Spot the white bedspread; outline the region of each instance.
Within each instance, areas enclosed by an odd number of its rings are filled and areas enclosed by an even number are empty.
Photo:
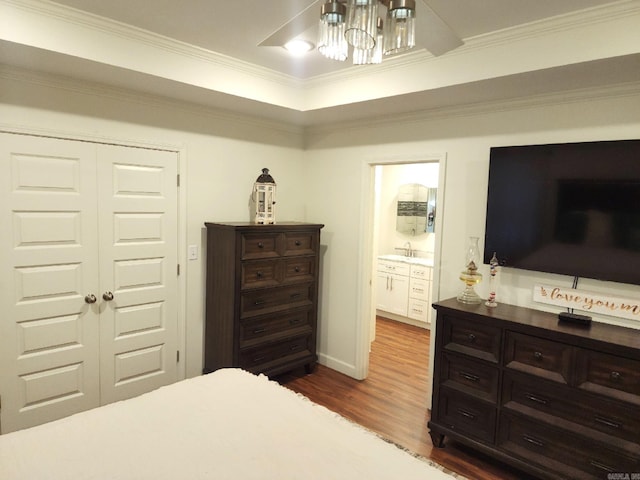
[[[277,479],[420,480],[452,479],[448,475],[367,431],[262,376],[257,376],[235,369],[227,369],[165,387],[139,397],[109,405],[36,427],[0,436],[0,480],[120,480]]]

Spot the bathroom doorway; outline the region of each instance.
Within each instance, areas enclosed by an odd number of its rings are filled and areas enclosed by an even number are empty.
[[[365,161],[363,173],[366,187],[363,192],[364,212],[362,238],[365,256],[361,261],[361,320],[357,335],[357,354],[356,365],[360,378],[366,378],[368,371],[370,347],[375,335],[378,259],[379,255],[398,255],[413,254],[415,258],[423,258],[431,260],[430,297],[425,306],[429,309],[430,319],[436,320],[430,304],[439,298],[440,255],[442,238],[442,214],[444,210],[444,190],[446,167],[446,154],[433,154],[410,158],[381,159]],[[415,236],[397,232],[397,214],[398,186],[405,183],[418,184],[436,188],[436,202],[432,228],[433,232],[425,232],[425,236]],[[430,356],[428,368],[430,377],[433,370],[433,360]],[[435,339],[435,333],[432,328],[430,338],[431,350]],[[389,220],[393,216],[396,222]],[[428,403],[432,402],[429,394]]]
[[[379,316],[429,330],[431,319],[431,287],[437,234],[435,224],[438,213],[437,194],[439,175],[439,162],[377,164],[374,168],[373,257],[374,270],[372,294],[373,308],[377,313],[373,316],[371,328],[371,342],[375,339],[375,319]]]

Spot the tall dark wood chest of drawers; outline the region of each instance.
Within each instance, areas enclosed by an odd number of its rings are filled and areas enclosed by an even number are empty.
[[[207,269],[206,292],[205,353],[204,374],[226,367],[239,367],[252,372],[275,375],[304,365],[310,372],[317,362],[316,343],[320,234],[321,224],[285,222],[272,225],[259,225],[248,223],[205,223],[207,230]]]
[[[559,322],[554,314],[508,305],[489,308],[483,305],[468,306],[451,299],[434,304],[437,311],[435,360],[432,413],[428,424],[434,445],[442,447],[445,436],[468,445],[540,478],[585,479],[631,478],[640,472],[640,331],[596,322],[587,327]]]

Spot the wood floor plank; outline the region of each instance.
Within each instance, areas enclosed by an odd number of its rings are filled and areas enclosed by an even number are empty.
[[[276,378],[283,385],[340,414],[415,453],[431,459],[449,469],[473,480],[528,480],[528,476],[462,445],[449,441],[443,449],[433,448],[426,423],[429,418],[427,398],[430,379],[428,374],[429,352],[429,331],[383,318],[378,316],[376,328],[376,338],[371,348],[369,375],[367,379],[359,381],[321,365],[309,376],[302,369]]]

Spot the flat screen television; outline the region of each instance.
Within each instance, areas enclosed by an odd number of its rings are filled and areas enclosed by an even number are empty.
[[[484,262],[488,264],[495,251],[501,265],[514,268],[640,285],[640,140],[613,141],[498,147],[491,148],[484,250]]]

